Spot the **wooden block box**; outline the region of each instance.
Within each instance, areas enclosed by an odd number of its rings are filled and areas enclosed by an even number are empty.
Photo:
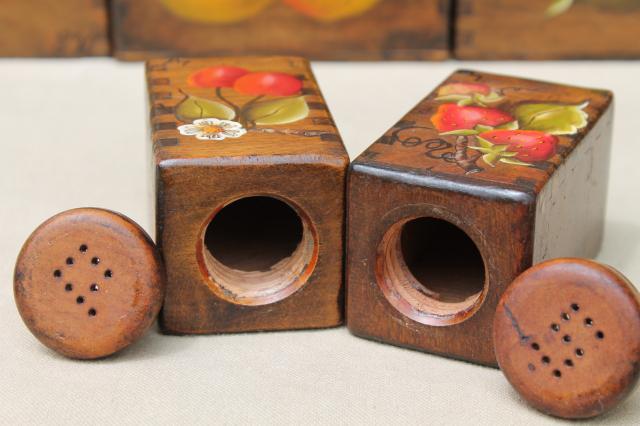
[[[640,25],[640,0],[459,0],[457,8],[455,55],[463,59],[579,59],[640,58]]]
[[[343,259],[344,195],[348,156],[306,60],[290,57],[260,58],[172,59],[151,61],[147,65],[156,184],[157,239],[165,259],[168,281],[161,323],[165,331],[172,333],[213,333],[331,327],[343,322]]]
[[[101,56],[109,54],[110,50],[108,34],[108,0],[66,0],[62,1],[40,0],[3,0],[0,5],[0,56],[21,57],[39,56],[50,57]]]
[[[517,275],[528,267],[544,259],[565,256],[592,257],[597,253],[601,240],[605,207],[612,118],[612,93],[585,89],[461,70],[454,74],[353,162],[348,187],[347,327],[356,335],[487,365],[496,365],[492,341],[492,320],[500,296]]]
[[[449,41],[450,0],[114,0],[112,9],[114,49],[118,58],[134,60],[171,56],[199,56],[265,54],[301,55],[313,59],[350,60],[400,59],[404,60],[425,59],[442,59],[448,57]]]

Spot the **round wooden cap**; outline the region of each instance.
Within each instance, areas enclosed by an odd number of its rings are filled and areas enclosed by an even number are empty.
[[[24,244],[16,264],[14,279],[14,295],[20,315],[31,332],[46,346],[68,357],[82,359],[93,359],[107,356],[124,348],[142,336],[155,320],[162,304],[165,278],[161,260],[152,241],[140,227],[129,219],[116,213],[99,209],[85,208],[66,211],[51,218],[37,228]]]
[[[586,418],[598,415],[614,407],[630,393],[637,381],[640,370],[640,305],[638,293],[628,280],[614,269],[589,260],[577,259],[557,259],[541,263],[527,270],[512,283],[499,302],[494,321],[494,341],[497,360],[506,377],[523,398],[540,411],[562,418]]]

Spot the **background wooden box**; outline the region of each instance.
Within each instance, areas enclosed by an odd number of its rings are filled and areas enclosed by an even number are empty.
[[[544,259],[563,256],[593,257],[599,249],[604,217],[612,118],[611,93],[467,71],[458,71],[410,112],[407,116],[353,162],[348,187],[347,325],[355,335],[488,365],[496,365],[492,341],[492,320],[499,297],[516,276],[529,266]]]
[[[307,61],[297,58],[261,58],[174,59],[150,61],[147,65],[157,189],[157,240],[164,256],[167,272],[167,290],[161,321],[164,330],[173,333],[212,333],[331,327],[343,322],[343,261],[344,193],[348,157]],[[249,95],[261,85],[268,88],[270,95]]]
[[[62,1],[40,0],[3,0],[0,5],[0,56],[24,57],[29,56],[72,56],[97,56],[108,55],[110,51],[108,32],[108,0],[66,0]]]
[[[640,25],[640,0],[459,0],[457,7],[455,56],[462,59],[580,59],[635,58],[640,57]]]
[[[134,60],[166,56],[211,56],[215,55],[278,54],[299,55],[314,59],[353,59],[357,60],[392,59],[412,60],[423,59],[442,59],[448,56],[449,40],[450,0],[183,0],[114,0],[112,9],[114,50],[117,57]]]

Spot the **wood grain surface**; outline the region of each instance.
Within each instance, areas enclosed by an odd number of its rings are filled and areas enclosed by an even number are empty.
[[[92,359],[105,357],[123,349],[139,339],[155,321],[162,304],[165,284],[165,272],[160,256],[148,235],[136,224],[129,219],[113,212],[100,209],[84,208],[66,211],[51,218],[36,229],[23,246],[15,267],[14,294],[20,315],[32,333],[46,346],[68,357],[80,359]]]
[[[286,57],[236,58],[153,60],[147,66],[151,112],[151,121],[157,189],[157,236],[167,262],[168,288],[162,319],[163,328],[170,333],[211,333],[328,327],[340,324],[343,318],[343,291],[342,278],[345,176],[349,159],[307,62],[298,58]],[[202,119],[211,119],[210,115],[227,118],[203,129],[220,140],[206,140],[202,133],[191,133]],[[266,87],[269,94],[255,94]]]
[[[182,3],[169,0],[162,2],[155,0],[114,0],[113,5],[113,34],[115,54],[122,59],[135,60],[169,56],[202,56],[264,54],[302,55],[311,59],[332,60],[368,60],[391,59],[403,60],[442,59],[448,57],[450,0],[351,0],[347,2],[335,0],[244,1],[231,3],[227,0],[192,0]]]
[[[510,382],[525,400],[542,412],[560,417],[573,419],[594,417],[612,409],[631,393],[637,383],[640,372],[640,298],[636,289],[620,272],[591,260],[562,258],[540,263],[526,271],[514,281],[500,300],[496,313],[494,327],[494,339],[499,365]]]
[[[66,0],[58,2],[46,0],[4,0],[0,6],[0,56],[29,57],[29,56],[60,57],[93,56],[106,56],[110,54],[108,7],[108,0]]]
[[[640,57],[640,46],[632,40],[640,38],[640,29],[637,24],[640,17],[640,0],[576,0],[562,2],[571,6],[567,9],[554,14],[550,8],[556,0],[459,0],[457,7],[455,46],[455,56],[464,59],[593,59],[634,58]]]
[[[348,188],[347,323],[353,334],[484,364],[495,365],[491,335],[492,316],[499,297],[514,278],[533,263],[554,256],[595,256],[601,240],[606,194],[612,112],[611,93],[468,71],[457,71],[353,162]],[[420,228],[422,238],[412,240],[408,225]]]

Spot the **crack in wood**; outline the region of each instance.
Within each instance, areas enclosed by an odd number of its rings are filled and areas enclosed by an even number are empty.
[[[505,312],[509,319],[513,327],[517,333],[522,344],[527,343],[531,339],[532,335],[526,335],[520,326],[517,320],[508,306],[505,304],[504,306]]]

